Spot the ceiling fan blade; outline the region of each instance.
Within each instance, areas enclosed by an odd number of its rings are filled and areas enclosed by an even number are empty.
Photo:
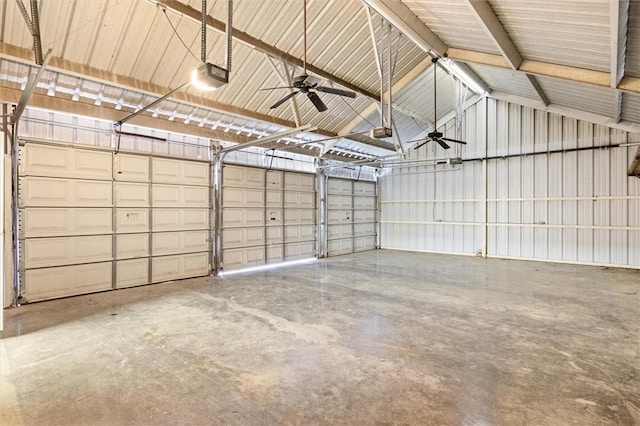
[[[449,138],[444,137],[440,138],[445,141],[453,142],[455,143],[462,144],[466,145],[468,143],[466,142]]]
[[[328,93],[342,96],[347,97],[353,98],[357,97],[355,92],[338,89],[330,87],[320,86],[315,87],[315,89],[320,92]]]
[[[418,149],[432,140],[428,139],[424,141],[412,149]]]
[[[446,149],[450,149],[450,146],[447,144],[441,139],[435,139],[435,142],[439,144],[442,148],[446,150]]]
[[[318,111],[318,112],[322,112],[327,110],[328,109],[319,96],[314,92],[310,92],[306,94]]]
[[[278,107],[299,93],[301,92],[297,91],[295,92],[293,92],[287,95],[270,107],[270,109],[274,109]]]
[[[278,87],[273,87],[258,89],[258,91],[263,91],[272,90],[288,88],[296,88],[292,86],[280,86]]]

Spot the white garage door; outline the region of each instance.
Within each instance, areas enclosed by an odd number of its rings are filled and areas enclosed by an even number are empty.
[[[224,165],[222,175],[223,186],[222,197],[222,267],[225,271],[253,266],[315,256],[316,215],[315,204],[316,200],[315,183],[315,175],[302,173],[268,170],[260,168],[229,165]]]
[[[19,172],[20,242],[20,284],[23,301],[35,301],[162,281],[170,279],[206,275],[209,270],[208,204],[209,196],[208,163],[156,158],[142,155],[119,154],[93,149],[67,147],[28,142],[21,147]]]
[[[377,203],[375,182],[357,181],[338,178],[328,178],[327,190],[328,255],[331,256],[375,249],[377,242],[376,234],[377,230],[376,220]]]

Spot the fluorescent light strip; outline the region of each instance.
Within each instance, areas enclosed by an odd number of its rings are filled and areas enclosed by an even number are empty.
[[[237,270],[227,271],[221,271],[219,275],[222,276],[226,276],[244,273],[248,273],[268,270],[275,269],[282,267],[292,266],[297,265],[310,263],[317,260],[314,256],[313,258],[309,258],[291,261],[278,263],[245,268]]]

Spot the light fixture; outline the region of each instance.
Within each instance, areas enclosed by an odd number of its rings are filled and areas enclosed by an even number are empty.
[[[191,81],[192,85],[203,91],[212,91],[228,83],[228,71],[222,68],[208,62],[200,64],[200,66],[192,71],[192,77]]]
[[[480,84],[471,77],[463,70],[452,60],[448,58],[440,58],[440,64],[452,75],[459,79],[474,92],[480,95],[486,94],[488,92]]]

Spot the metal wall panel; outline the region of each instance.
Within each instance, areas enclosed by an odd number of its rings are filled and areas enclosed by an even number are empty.
[[[466,111],[465,123],[473,121],[482,126],[486,116],[487,151],[486,170],[486,200],[483,193],[483,147],[466,147],[462,159],[480,159],[466,162],[458,167],[408,164],[391,169],[381,180],[382,247],[475,255],[480,253],[485,243],[488,256],[620,266],[640,267],[638,241],[640,205],[640,186],[637,178],[627,177],[626,170],[635,147],[597,148],[636,140],[638,136],[587,122],[489,99],[485,116],[483,103]],[[410,161],[420,157],[420,151],[409,154]],[[477,129],[466,126],[463,131],[476,133]],[[482,219],[485,201],[487,210],[486,222]],[[485,229],[487,237],[485,242],[482,236]]]

